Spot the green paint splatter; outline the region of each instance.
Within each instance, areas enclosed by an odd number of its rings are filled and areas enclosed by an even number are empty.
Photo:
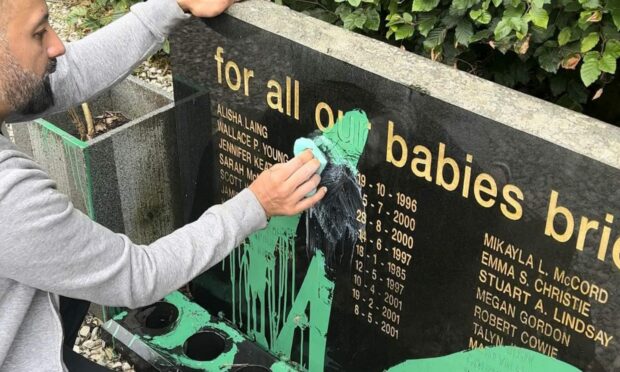
[[[330,155],[330,159],[334,164],[347,166],[351,169],[352,173],[357,174],[357,165],[365,147],[370,128],[370,124],[366,115],[363,111],[355,110],[346,113],[343,117],[339,119],[335,125],[323,131],[322,135],[312,139],[319,147]]]
[[[179,311],[177,323],[171,331],[165,334],[153,337],[145,342],[147,342],[176,363],[196,369],[225,371],[234,364],[234,360],[238,350],[237,344],[246,340],[242,334],[237,330],[222,322],[212,320],[211,315],[201,307],[188,299],[179,292],[175,292],[165,298],[166,301],[176,306]],[[227,337],[231,344],[230,348],[211,361],[198,361],[190,358],[185,355],[182,350],[184,344],[191,336],[206,328],[220,331]]]
[[[426,371],[433,372],[462,372],[473,371],[496,372],[579,372],[577,368],[566,363],[531,350],[512,346],[500,346],[498,347],[480,348],[456,353],[441,357],[410,360],[388,369],[388,372]]]
[[[307,364],[310,371],[323,371],[327,333],[331,308],[334,283],[329,279],[325,270],[325,258],[318,246],[308,250],[316,253],[312,258],[305,278],[298,292],[295,287],[295,238],[300,216],[271,218],[267,228],[253,235],[237,250],[232,253],[229,259],[232,288],[232,318],[243,330],[259,344],[286,359],[296,360],[303,366]],[[330,159],[334,164],[348,166],[356,175],[358,162],[367,141],[369,126],[368,117],[361,111],[350,111],[334,125],[312,140]],[[291,356],[296,333],[300,335],[299,358]]]

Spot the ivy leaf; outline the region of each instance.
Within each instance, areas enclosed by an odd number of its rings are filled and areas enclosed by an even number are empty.
[[[347,5],[346,4],[342,4],[336,8],[335,12],[336,16],[337,14],[343,22],[346,17],[352,13],[352,12],[351,8]]]
[[[470,38],[474,35],[473,29],[473,25],[464,18],[460,20],[455,29],[455,42],[459,44],[465,46],[469,46]]]
[[[540,9],[544,7],[545,1],[543,0],[532,0],[532,2],[533,6]]]
[[[499,8],[501,5],[503,1],[504,0],[492,0],[493,4],[496,8]]]
[[[616,3],[616,8],[610,10],[611,16],[614,21],[617,30],[620,31],[620,0],[614,0],[613,3]]]
[[[442,27],[434,29],[430,31],[428,36],[423,43],[425,48],[432,49],[443,44],[447,33],[446,29]]]
[[[390,0],[388,7],[388,10],[390,14],[392,14],[397,13],[398,9],[399,2],[396,0]]]
[[[405,39],[411,37],[414,33],[414,29],[413,25],[409,24],[402,24],[404,25],[400,25],[395,33],[395,38],[396,40],[400,40]]]
[[[452,7],[457,8],[455,9],[463,10],[471,8],[476,2],[476,0],[453,0],[452,3]]]
[[[584,61],[581,67],[580,72],[580,76],[582,81],[586,87],[589,86],[597,80],[601,74],[601,71],[599,67],[600,54],[597,52],[588,52],[584,57]]]
[[[476,32],[470,39],[470,43],[477,42],[486,39],[490,38],[490,37],[492,34],[491,30],[486,29]]]
[[[347,0],[347,1],[350,5],[354,7],[358,7],[361,3],[361,0]]]
[[[439,5],[439,0],[414,0],[412,6],[412,11],[415,12],[425,12],[430,11],[437,7],[438,3]]]
[[[557,47],[557,43],[553,42],[547,42],[537,49],[534,56],[537,56],[540,67],[544,70],[551,73],[556,73],[562,61],[562,56],[559,51]]]
[[[525,10],[525,6],[522,4],[517,5],[519,6],[514,7],[510,6],[506,7],[503,13],[503,18],[520,18],[522,17]]]
[[[566,45],[569,42],[572,35],[572,32],[570,27],[564,27],[560,32],[558,36],[558,42],[560,46]]]
[[[364,25],[364,28],[369,30],[378,31],[380,24],[380,16],[376,8],[368,9],[366,13],[367,19]]]
[[[608,55],[616,59],[620,57],[620,40],[610,40],[606,42],[605,48],[604,55]]]
[[[581,0],[579,1],[584,9],[589,10],[598,9],[601,7],[600,2],[599,0]]]
[[[614,74],[616,70],[616,58],[615,58],[610,55],[606,55],[604,54],[600,60],[598,65],[599,69],[603,72],[608,72],[606,73]]]
[[[367,18],[366,14],[363,14],[364,10],[358,7],[354,12],[349,14],[343,18],[344,27],[349,30],[353,30],[356,28],[362,28],[366,22]]]
[[[429,33],[434,27],[438,19],[438,18],[434,16],[420,15],[422,16],[418,18],[418,29],[421,35],[425,37],[427,37]]]
[[[509,19],[503,18],[505,19],[500,20],[496,27],[494,31],[494,34],[495,40],[499,40],[503,39],[509,35],[512,31],[512,28]]]
[[[542,8],[538,8],[534,6],[530,9],[529,13],[528,13],[530,17],[533,24],[539,27],[546,29],[548,24],[549,18],[549,16],[547,12]]]
[[[481,15],[476,21],[481,24],[485,24],[485,25],[490,23],[492,19],[492,16],[487,10],[483,11]]]
[[[487,11],[482,9],[478,9],[474,10],[471,10],[469,14],[471,19],[481,24],[489,24],[492,19],[492,15]]]
[[[516,31],[516,35],[519,40],[521,40],[527,35],[529,27],[528,21],[527,21],[526,17],[520,18],[521,17],[510,18],[510,22],[512,29]]]
[[[472,9],[469,13],[470,18],[475,21],[482,15],[483,10],[481,9]]]
[[[592,32],[582,39],[581,44],[581,53],[585,53],[593,49],[599,42],[599,34],[595,32]]]
[[[606,9],[609,10],[616,28],[620,31],[620,0],[608,0],[607,3]]]

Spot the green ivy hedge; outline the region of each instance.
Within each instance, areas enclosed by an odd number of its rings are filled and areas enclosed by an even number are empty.
[[[348,29],[363,33],[482,77],[579,111],[611,90],[614,95],[612,102],[620,98],[620,79],[614,79],[620,52],[620,0],[273,0],[278,3]],[[73,8],[67,21],[83,34],[96,30],[126,13],[129,7],[140,0],[83,0],[81,4]],[[620,112],[611,115],[611,121],[620,121]],[[166,42],[163,49],[167,54],[170,48]]]
[[[355,30],[441,62],[576,110],[582,110],[583,105],[605,93],[605,86],[613,81],[620,55],[620,0],[274,0],[279,3],[350,30]]]

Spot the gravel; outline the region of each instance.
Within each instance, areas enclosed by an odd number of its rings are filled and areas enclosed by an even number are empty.
[[[96,363],[114,371],[135,372],[134,368],[130,363],[126,361],[114,350],[112,346],[109,346],[100,338],[103,321],[89,313],[85,318],[83,323],[78,333],[73,350]]]

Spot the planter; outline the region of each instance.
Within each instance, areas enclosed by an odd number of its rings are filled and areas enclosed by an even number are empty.
[[[174,105],[170,96],[153,88],[133,77],[130,77],[89,103],[94,116],[107,111],[119,111],[129,118],[130,122],[88,141],[81,141],[72,134],[76,132],[68,114],[64,112],[27,123],[7,126],[9,137],[24,151],[30,155],[47,170],[51,178],[57,182],[58,189],[70,197],[75,207],[113,231],[126,234],[136,243],[147,244],[173,231],[180,224],[179,194]]]

